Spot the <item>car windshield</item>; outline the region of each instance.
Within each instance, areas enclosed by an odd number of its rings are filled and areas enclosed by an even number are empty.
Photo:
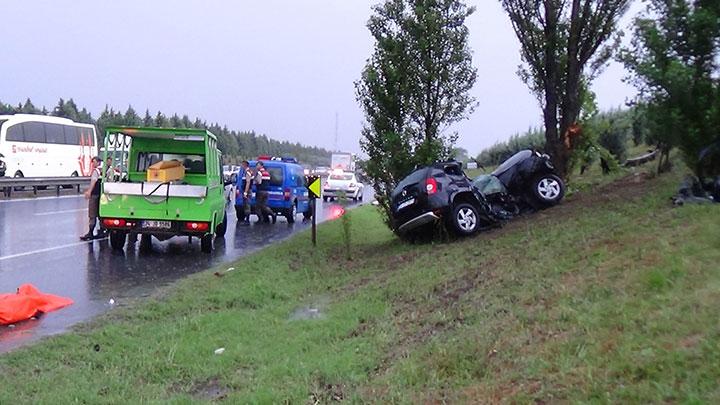
[[[348,181],[352,180],[353,176],[352,174],[333,174],[329,176],[330,181],[331,180],[337,180]]]
[[[473,186],[477,188],[483,195],[488,195],[498,193],[503,193],[507,192],[504,186],[496,176],[484,174],[476,178],[473,182]]]

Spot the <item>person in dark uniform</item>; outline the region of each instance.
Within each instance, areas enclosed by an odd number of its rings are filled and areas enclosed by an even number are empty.
[[[88,233],[79,238],[84,241],[95,239],[94,231],[99,212],[99,206],[101,182],[101,178],[100,165],[101,161],[99,157],[93,157],[91,160],[91,179],[89,188],[83,193],[88,201],[88,210],[89,226]],[[97,236],[104,236],[102,233]]]
[[[269,196],[269,190],[271,177],[268,171],[264,168],[264,164],[259,160],[256,164],[256,169],[255,182],[257,190],[256,197],[256,213],[258,216],[258,222],[262,221],[268,223],[269,221],[269,217],[272,217],[272,222],[276,223],[276,215],[273,210],[269,208],[267,204]]]
[[[243,218],[238,218],[238,221],[245,225],[249,225],[250,209],[251,188],[253,180],[253,174],[249,167],[249,162],[244,159],[241,163],[241,170],[239,174],[242,179],[238,192],[243,198],[242,206]]]

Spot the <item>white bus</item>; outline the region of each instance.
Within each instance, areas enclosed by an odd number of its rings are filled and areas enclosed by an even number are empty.
[[[96,130],[93,125],[76,123],[69,119],[40,115],[16,114],[14,115],[0,115],[0,154],[4,155],[4,159],[7,167],[5,175],[9,177],[45,177],[90,176],[90,159],[98,153]]]

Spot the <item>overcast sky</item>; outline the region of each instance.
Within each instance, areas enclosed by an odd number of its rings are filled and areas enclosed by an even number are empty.
[[[227,125],[231,129],[256,131],[272,138],[358,153],[363,116],[355,100],[354,84],[374,46],[366,26],[374,0],[235,1],[217,0],[135,0],[113,1],[89,0],[4,1],[0,29],[2,52],[0,67],[0,101],[16,104],[29,97],[37,106],[53,107],[59,98],[73,98],[79,106],[88,108],[96,118],[106,104],[124,111],[130,103],[141,115],[145,111],[184,114]],[[519,58],[518,43],[497,0],[468,1],[478,9],[467,22],[478,78],[473,91],[480,104],[474,115],[454,128],[460,132],[459,145],[476,154],[485,147],[541,123],[538,103],[516,75]],[[607,69],[594,85],[601,109],[620,106],[635,93],[633,88],[621,82],[624,72],[617,64]]]

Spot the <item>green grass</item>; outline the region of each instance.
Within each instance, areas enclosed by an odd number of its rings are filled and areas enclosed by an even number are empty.
[[[717,206],[671,207],[669,200],[679,182],[677,174],[650,178],[641,175],[622,178],[592,191],[576,192],[560,206],[511,222],[502,229],[451,242],[413,245],[400,242],[383,226],[373,206],[351,210],[352,259],[347,261],[341,220],[319,226],[319,247],[312,250],[308,232],[238,261],[222,278],[212,274],[231,265],[191,276],[150,299],[114,311],[77,330],[0,357],[0,403],[117,403],[162,402],[185,403],[224,399],[231,403],[329,402],[340,399],[356,402],[599,402],[634,403],[660,402],[717,403],[720,399],[720,330],[716,311],[720,304],[720,218]],[[322,316],[310,319],[292,319],[297,308],[315,307]]]

